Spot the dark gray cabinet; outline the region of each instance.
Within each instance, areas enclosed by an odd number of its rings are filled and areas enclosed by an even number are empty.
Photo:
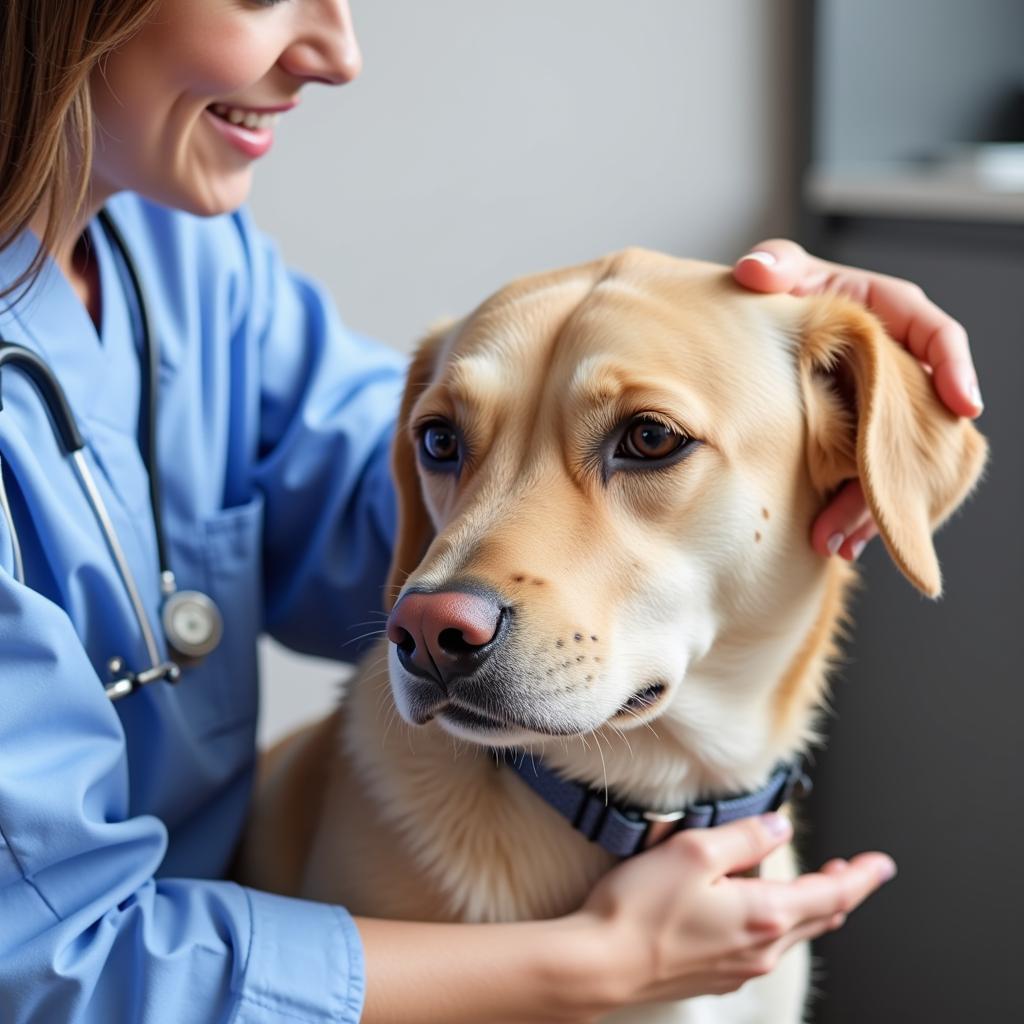
[[[920,597],[891,566],[879,541],[863,556],[865,584],[855,605],[855,629],[834,692],[835,714],[815,774],[807,855],[811,863],[866,848],[883,848],[896,856],[900,877],[853,918],[846,929],[820,942],[822,996],[812,1018],[819,1024],[964,1024],[1024,1021],[1024,987],[1018,982],[1024,951],[1024,602],[1024,230],[843,218],[825,225],[818,241],[831,258],[911,278],[968,327],[987,405],[979,424],[991,443],[990,469],[974,497],[937,537],[946,594],[937,604]]]

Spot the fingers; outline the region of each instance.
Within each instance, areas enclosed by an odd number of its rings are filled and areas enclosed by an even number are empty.
[[[771,239],[760,243],[738,260],[733,269],[734,278],[741,284],[752,290],[762,292],[790,292],[798,285],[824,274],[824,263],[806,252],[801,246],[791,240],[781,239]]]
[[[917,358],[932,369],[934,386],[943,402],[956,414],[973,418],[981,413],[983,405],[965,329],[930,300],[916,285],[888,276],[871,274],[866,304],[882,321],[891,337],[904,343]]]
[[[783,239],[771,239],[757,244],[734,265],[733,275],[738,282],[751,290],[763,292],[781,292],[805,295],[827,291],[841,293],[862,303],[880,319],[890,335],[905,346],[932,370],[934,387],[943,403],[955,414],[973,418],[983,411],[983,403],[965,329],[929,299],[917,285],[891,276],[850,268],[811,256],[797,243]]]
[[[852,479],[842,487],[828,505],[819,515],[812,527],[811,542],[814,550],[825,557],[836,554],[850,561],[858,558],[867,542],[877,535],[878,531],[867,505],[860,482]]]
[[[849,862],[833,861],[819,872],[806,874],[789,883],[776,883],[754,880],[736,880],[736,884],[746,885],[749,902],[748,929],[768,940],[781,940],[791,935],[806,935],[808,928],[825,930],[834,921],[835,926],[883,884],[895,876],[895,865],[887,855],[880,853],[867,853],[854,858]],[[800,940],[793,937],[788,944]]]
[[[773,813],[745,819],[713,828],[681,832],[670,841],[682,849],[694,868],[711,878],[718,878],[748,870],[758,865],[770,853],[789,839],[792,834],[792,825],[784,815]]]
[[[844,872],[848,866],[848,861],[841,858],[835,858],[825,863],[819,870],[822,874],[838,874]]]

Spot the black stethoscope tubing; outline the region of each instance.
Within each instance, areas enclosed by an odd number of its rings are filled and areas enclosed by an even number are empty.
[[[141,361],[145,369],[141,384],[140,409],[140,447],[147,474],[161,579],[170,571],[163,524],[160,480],[156,470],[157,456],[157,419],[159,387],[159,357],[157,336],[154,330],[146,291],[126,240],[106,209],[101,209],[98,218],[107,235],[113,242],[121,263],[128,275],[141,323]]]

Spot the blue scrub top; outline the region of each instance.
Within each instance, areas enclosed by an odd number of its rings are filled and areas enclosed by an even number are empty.
[[[368,611],[379,609],[395,519],[387,456],[405,360],[345,329],[319,287],[287,269],[245,213],[203,220],[122,194],[107,205],[140,268],[160,345],[158,461],[170,562],[181,588],[207,591],[223,610],[226,631],[218,651],[174,687],[159,683],[114,705],[104,696],[105,664],[117,654],[137,669],[149,663],[136,620],[98,524],[35,392],[19,371],[3,370],[0,459],[25,562],[26,586],[15,582],[10,532],[0,516],[0,1021],[93,1022],[271,1022],[359,1020],[364,986],[359,934],[344,909],[247,890],[223,879],[242,827],[252,776],[258,696],[256,640],[263,629],[297,650],[350,661]],[[158,565],[147,480],[138,445],[140,364],[130,300],[103,231],[93,224],[89,235],[99,262],[103,310],[98,331],[64,277],[50,264],[28,295],[0,314],[0,336],[38,351],[60,379],[86,441],[86,455],[139,585],[151,624],[159,624]],[[0,282],[11,282],[31,258],[37,240],[25,236],[0,256]]]

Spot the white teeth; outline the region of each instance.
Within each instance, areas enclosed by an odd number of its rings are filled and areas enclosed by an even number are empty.
[[[234,125],[244,127],[250,130],[264,130],[272,128],[276,125],[279,119],[279,115],[275,113],[260,113],[242,108],[230,107],[224,104],[212,104],[210,109],[218,116]]]

